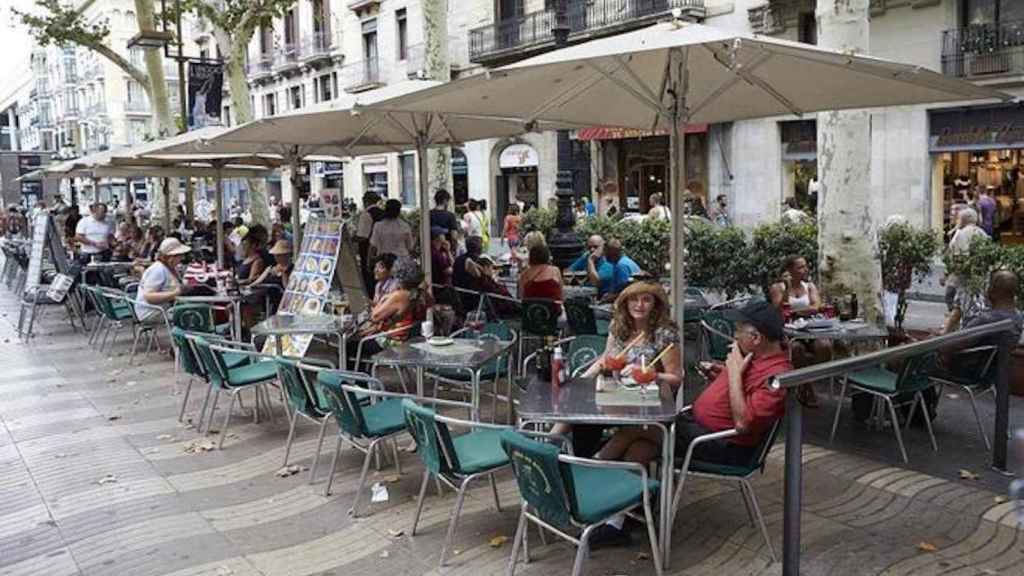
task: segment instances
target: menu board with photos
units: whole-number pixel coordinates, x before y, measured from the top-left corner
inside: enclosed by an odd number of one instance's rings
[[[318,219],[310,219],[304,227],[302,245],[278,309],[278,314],[287,315],[320,315],[329,301],[328,296],[334,277],[341,240],[342,221],[338,220]],[[304,355],[312,339],[312,335],[282,336],[281,348],[284,355],[300,357]],[[263,349],[267,351],[274,350],[276,343],[271,337]]]

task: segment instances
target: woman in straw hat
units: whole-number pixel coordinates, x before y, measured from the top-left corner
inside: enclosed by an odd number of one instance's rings
[[[136,306],[136,314],[142,320],[148,320],[156,316],[158,312],[153,306],[168,308],[182,292],[182,285],[177,269],[181,264],[185,254],[191,251],[190,247],[181,243],[177,238],[169,237],[163,240],[158,248],[156,260],[144,271],[139,286],[135,302],[142,305]]]

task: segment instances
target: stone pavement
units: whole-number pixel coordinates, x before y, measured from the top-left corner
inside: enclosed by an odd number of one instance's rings
[[[113,355],[99,355],[54,312],[40,323],[39,335],[26,345],[12,335],[17,306],[9,294],[0,292],[0,576],[266,576],[422,574],[503,574],[511,545],[491,538],[513,535],[517,512],[516,488],[508,473],[498,483],[504,511],[496,512],[486,486],[472,491],[460,524],[450,566],[440,572],[436,564],[454,497],[450,490],[439,497],[431,489],[418,535],[408,535],[422,468],[415,454],[402,453],[403,475],[385,467],[373,477],[388,486],[390,500],[372,506],[372,514],[355,520],[346,514],[353,498],[362,455],[348,448],[343,452],[332,496],[323,497],[323,480],[308,486],[306,473],[279,478],[287,427],[279,415],[276,424],[237,419],[223,449],[189,454],[186,449],[200,435],[176,420],[182,386],[176,382],[171,362],[154,354],[129,368],[124,339],[115,346]],[[805,447],[805,511],[803,517],[803,573],[808,574],[954,574],[959,575],[1024,574],[1024,539],[1002,494],[979,482],[941,477],[896,465],[891,449],[857,456],[810,444]],[[778,574],[756,529],[748,523],[738,490],[731,486],[693,479],[674,531],[672,574]],[[587,575],[653,574],[640,537],[630,547],[594,550],[587,566]],[[781,549],[782,509],[782,444],[773,451],[766,473],[754,483],[777,550]],[[567,543],[541,545],[535,531],[531,535],[532,564],[520,566],[520,574],[567,574],[573,557]],[[315,442],[314,426],[301,424],[292,462],[309,466]],[[976,455],[973,468],[984,473],[984,455]]]

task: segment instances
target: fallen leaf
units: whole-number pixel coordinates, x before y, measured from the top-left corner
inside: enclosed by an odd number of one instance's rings
[[[230,576],[234,574],[233,570],[226,566],[219,566],[216,572],[216,576]]]
[[[142,450],[142,454],[146,455],[150,454],[154,454],[159,452],[158,448],[152,447],[154,448],[149,448]]]
[[[186,445],[183,449],[184,452],[190,454],[194,454],[212,451],[217,448],[212,440],[198,439],[199,440],[194,440]]]
[[[381,552],[379,556],[381,558],[388,558],[390,555],[389,551],[385,550]]]
[[[100,485],[105,485],[115,483],[117,482],[117,477],[112,474],[107,474],[96,482]]]
[[[935,552],[939,549],[934,545],[930,543],[926,542],[921,542],[916,546],[920,551],[929,552]]]
[[[994,496],[993,501],[997,504],[999,504],[1007,502],[1007,498],[1003,496]]]
[[[393,474],[380,478],[379,483],[396,483],[400,481],[401,477],[396,474]]]
[[[107,418],[108,421],[115,421],[120,419],[122,417],[119,415],[112,415]]]
[[[283,478],[291,476],[300,472],[306,469],[305,467],[297,465],[290,465],[281,468],[275,472],[276,476]]]
[[[456,550],[453,550],[453,555],[457,556],[462,554],[462,550],[458,549],[454,549]]]
[[[510,539],[506,536],[502,535],[497,536],[493,537],[489,540],[489,545],[493,548],[498,548],[502,546],[506,542]]]
[[[172,440],[175,438],[170,434],[161,434],[156,437],[156,439],[161,440]]]
[[[959,475],[961,479],[970,480],[979,480],[979,475],[969,470],[965,469],[959,469]]]
[[[62,459],[67,457],[68,455],[64,453],[58,453],[54,455],[54,458],[58,459]]]
[[[404,533],[404,531],[400,529],[388,529],[387,531],[390,537],[396,538],[401,537]]]
[[[137,381],[129,381],[125,383],[125,386],[131,387],[136,385],[137,383]]]
[[[947,398],[954,400],[958,399],[959,398],[959,394],[952,393],[948,393],[947,395],[946,393]]]
[[[638,552],[636,556],[636,560],[638,561],[642,561],[649,560],[650,558],[649,554],[648,554],[644,552]]]

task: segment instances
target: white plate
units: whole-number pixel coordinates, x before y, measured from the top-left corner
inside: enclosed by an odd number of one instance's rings
[[[428,339],[427,343],[433,346],[446,346],[454,344],[454,340],[452,338],[448,337],[435,336]]]

